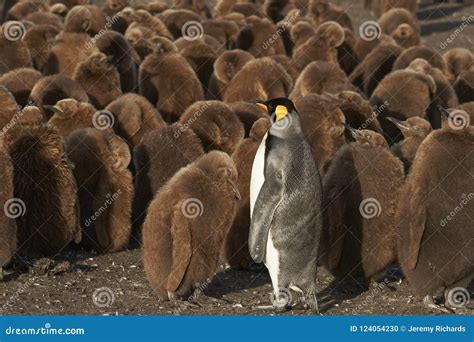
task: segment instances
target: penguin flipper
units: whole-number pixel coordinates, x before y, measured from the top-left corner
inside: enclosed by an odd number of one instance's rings
[[[282,202],[283,184],[277,181],[275,175],[266,179],[257,197],[252,214],[249,232],[249,238],[248,242],[250,255],[256,263],[261,263],[264,259],[269,232],[273,218],[277,210],[281,205]]]
[[[168,291],[175,292],[181,283],[183,279],[190,262],[192,253],[191,238],[191,234],[189,224],[189,220],[183,215],[181,210],[182,206],[182,202],[181,200],[175,208],[171,229],[172,243],[172,262],[166,288]]]

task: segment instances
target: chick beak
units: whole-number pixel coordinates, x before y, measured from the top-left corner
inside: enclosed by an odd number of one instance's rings
[[[348,124],[346,122],[344,125],[345,127],[351,134],[354,139],[357,139],[357,137],[361,137],[362,136],[359,130],[355,129]]]
[[[241,195],[240,193],[233,183],[234,182],[229,181],[229,182],[231,186],[232,192],[234,193],[235,199],[237,199],[239,202],[241,199]]]
[[[55,113],[63,113],[62,109],[56,106],[47,105],[43,105],[43,108],[50,110]]]
[[[402,130],[409,130],[410,128],[408,126],[404,125],[402,121],[399,120],[392,117],[386,117],[387,120],[391,122],[395,125]]]

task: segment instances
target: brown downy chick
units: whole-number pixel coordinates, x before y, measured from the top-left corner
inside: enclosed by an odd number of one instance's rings
[[[113,115],[115,122],[114,128],[116,133],[125,140],[132,148],[138,145],[146,134],[150,132],[167,126],[157,109],[144,97],[133,93],[126,93],[111,103],[105,108]]]
[[[403,135],[403,140],[391,146],[391,151],[403,162],[404,166],[405,174],[408,174],[409,170],[414,159],[419,146],[432,130],[431,124],[425,119],[418,117],[413,117],[403,121],[401,121],[391,117],[386,118],[399,128]]]
[[[391,37],[393,38],[398,45],[406,49],[407,48],[420,45],[421,40],[419,35],[411,25],[405,24],[401,24],[391,33]]]
[[[138,64],[135,58],[136,53],[133,48],[123,35],[114,31],[107,31],[96,41],[96,45],[99,50],[111,58],[120,76],[120,84],[122,92],[124,93],[136,91],[138,87]]]
[[[204,150],[200,141],[194,131],[179,123],[174,124],[157,129],[151,131],[144,136],[139,145],[135,147],[133,155],[134,165],[136,172],[134,184],[136,191],[136,196],[134,197],[132,214],[133,220],[134,236],[140,239],[141,235],[141,228],[146,216],[147,209],[154,196],[168,180],[172,178],[181,168],[193,162],[204,154]]]
[[[245,64],[254,59],[253,55],[246,51],[237,49],[235,50],[226,51],[219,56],[214,63],[213,73],[210,78],[208,92],[210,97],[221,100],[224,95],[227,86],[236,74],[243,68]]]
[[[308,6],[308,12],[307,16],[313,20],[316,25],[319,25],[325,22],[329,21],[333,21],[350,30],[353,30],[353,26],[350,18],[343,8],[337,5],[328,2],[324,0],[310,0]]]
[[[412,61],[419,58],[426,60],[430,65],[441,70],[441,71],[445,72],[447,67],[446,63],[441,55],[433,49],[429,47],[425,46],[414,46],[409,48],[402,51],[396,60],[393,64],[393,70],[399,70],[407,68]]]
[[[44,106],[54,106],[59,101],[63,99],[71,98],[81,102],[89,102],[87,94],[79,83],[63,75],[50,75],[42,78],[36,83],[31,91],[30,99],[44,114],[47,120],[53,115],[53,112]]]
[[[408,176],[401,191],[398,212],[398,260],[410,286],[420,295],[425,297],[423,301],[425,305],[438,308],[433,303],[433,296],[442,291],[457,287],[467,288],[473,276],[474,268],[474,233],[472,229],[472,218],[471,214],[474,210],[474,191],[471,172],[474,168],[474,155],[465,153],[474,149],[474,126],[449,128],[433,131],[420,145]],[[446,296],[449,291],[445,291],[446,307],[453,303]]]
[[[427,75],[431,76],[435,82],[436,86],[436,92],[432,95],[433,99],[427,112],[428,118],[433,128],[437,129],[441,127],[441,114],[439,110],[440,107],[445,108],[454,108],[458,106],[458,99],[455,91],[449,81],[445,76],[442,71],[437,68],[432,67],[426,60],[418,58],[411,62],[407,69]]]
[[[219,101],[200,101],[191,105],[180,118],[180,123],[186,127],[189,126],[197,135],[200,139],[204,147],[205,151],[216,150],[221,150],[231,155],[244,137],[244,130],[243,125],[235,114],[227,104]]]
[[[162,300],[172,300],[189,295],[199,282],[209,281],[217,270],[220,251],[225,237],[231,225],[240,194],[236,188],[237,172],[234,162],[228,155],[222,152],[212,151],[176,173],[156,195],[149,208],[143,229],[144,261],[146,274],[151,286]]]
[[[251,129],[256,121],[261,118],[268,118],[268,112],[260,106],[256,104],[243,101],[235,102],[228,105],[238,117],[243,124],[244,125],[245,137],[249,136]]]
[[[298,68],[302,70],[310,63],[314,61],[325,61],[333,63],[338,63],[337,56],[337,49],[344,41],[344,30],[338,23],[331,21],[322,24],[317,28],[315,36],[314,36],[293,50],[293,58]]]
[[[50,48],[55,38],[59,33],[59,31],[56,27],[49,25],[39,25],[31,27],[27,30],[23,39],[29,49],[33,64],[34,68],[40,71],[42,71],[44,67],[47,60]]]
[[[320,175],[324,175],[329,164],[335,153],[345,144],[344,129],[345,118],[341,110],[332,102],[325,98],[315,94],[311,94],[304,97],[299,98],[295,100],[295,105],[298,110],[303,132],[311,147],[314,159],[318,167]]]
[[[372,93],[378,85],[392,70],[394,64],[398,57],[402,52],[402,48],[393,42],[394,43],[384,43],[382,42],[376,46],[376,48],[366,56],[362,62],[357,66],[349,76],[349,80],[360,89],[363,90],[366,96],[370,97]]]
[[[3,133],[5,129],[9,129],[5,127],[14,123],[16,114],[19,112],[18,104],[17,104],[13,95],[4,85],[0,85],[0,128]]]
[[[385,118],[389,116],[399,120],[405,120],[411,117],[424,117],[432,101],[432,97],[436,92],[436,84],[433,78],[429,75],[408,70],[397,70],[386,76],[374,91],[370,100],[370,104],[378,109],[379,114],[378,118],[386,136],[387,141],[391,144],[403,139],[399,129]],[[403,84],[403,88],[399,87]]]
[[[44,75],[50,75],[59,73],[72,78],[78,64],[88,59],[88,57],[97,51],[94,42],[87,33],[93,22],[93,15],[87,7],[83,6],[76,6],[69,11],[65,19],[64,30],[57,35],[54,44],[51,48],[48,58],[43,71]]]
[[[409,25],[418,35],[420,32],[420,26],[414,14],[407,10],[403,8],[393,8],[382,15],[377,21],[383,33],[390,35],[400,27],[400,25],[404,24]]]
[[[140,86],[140,94],[147,98],[151,103],[155,104],[160,112],[168,122],[173,122],[177,121],[187,107],[193,103],[204,99],[204,93],[200,82],[195,72],[184,58],[171,49],[175,48],[170,41],[171,44],[159,44],[156,48],[155,52],[147,56],[140,66],[139,74]]]
[[[369,101],[362,97],[359,93],[351,91],[342,91],[336,95],[336,100],[338,103],[339,108],[344,114],[346,123],[355,128],[360,129],[369,129],[383,135],[383,131],[377,118],[378,112],[371,107]]]
[[[165,25],[174,38],[177,39],[183,35],[183,31],[186,32],[186,27],[190,26],[183,26],[187,23],[192,22],[201,22],[202,18],[198,14],[188,10],[180,9],[181,10],[173,9],[168,9],[161,13],[158,17]],[[195,27],[194,25],[190,27]]]
[[[75,131],[83,128],[94,127],[94,115],[97,111],[90,103],[84,102],[80,102],[74,99],[64,99],[59,101],[56,105],[46,107],[54,113],[52,117],[48,120],[48,124],[55,128],[64,139],[66,141],[71,134]]]
[[[270,58],[266,57],[252,60],[245,64],[243,68],[233,77],[227,87],[223,98],[224,102],[230,103],[240,101],[260,99],[268,99],[282,97],[287,97],[293,86],[293,82],[291,77],[280,64]]]
[[[12,160],[14,167],[14,197],[18,199],[21,206],[21,215],[17,217],[16,221],[18,228],[18,243],[20,255],[55,255],[67,247],[69,243],[73,241],[77,243],[81,240],[81,234],[78,222],[76,187],[71,164],[67,159],[62,138],[53,127],[35,122],[31,124],[23,123],[16,124],[6,131],[3,137],[3,143]],[[39,113],[38,108],[35,113]]]
[[[259,18],[253,15],[245,19],[246,25],[240,30],[236,43],[236,48],[247,51],[256,57],[264,57],[279,54],[286,54],[282,37],[276,34],[277,30],[274,24],[268,18]]]
[[[446,73],[448,78],[453,82],[459,75],[465,71],[474,69],[474,54],[470,50],[463,48],[453,48],[445,52],[442,57],[445,61],[447,65]]]
[[[66,144],[67,156],[74,164],[74,174],[78,187],[78,198],[80,209],[80,220],[83,231],[82,247],[105,252],[115,252],[127,248],[131,233],[131,213],[133,193],[133,185],[132,174],[127,168],[131,158],[131,154],[127,145],[123,140],[110,131],[101,131],[94,128],[79,129],[69,137]]]
[[[301,73],[297,80],[294,88],[290,96],[291,99],[297,99],[312,94],[317,94],[321,95],[326,92],[329,93],[337,93],[344,90],[356,90],[338,64],[320,61],[316,61],[309,64]]]
[[[22,202],[15,203],[13,185],[13,166],[10,158],[2,146],[2,150],[0,153],[0,179],[2,185],[0,195],[0,204],[5,211],[5,215],[1,215],[0,220],[1,224],[0,227],[0,281],[3,281],[3,269],[10,261],[15,254],[17,249],[17,227],[15,219],[16,210],[20,207],[16,206]]]
[[[24,67],[33,68],[32,58],[27,45],[22,39],[26,33],[26,28],[22,22],[16,21],[6,21],[0,28],[0,76],[14,69]]]
[[[29,102],[30,94],[33,88],[37,81],[43,77],[41,73],[35,69],[29,68],[18,68],[20,69],[15,69],[5,74],[0,77],[0,84],[6,87],[13,95],[18,105],[22,107],[26,106]]]
[[[100,52],[96,52],[88,57],[87,59],[77,65],[77,67],[73,75],[73,79],[80,83],[81,85],[87,93],[92,104],[99,109],[105,108],[108,104],[120,96],[121,96],[120,76],[113,63],[113,57],[108,56]]]
[[[383,136],[371,130],[357,130],[350,128],[355,141],[343,147],[336,153],[323,180],[323,190],[324,194],[323,209],[324,227],[321,239],[321,249],[320,258],[324,266],[339,280],[348,280],[356,283],[359,288],[365,289],[369,280],[378,275],[397,260],[397,228],[396,211],[404,176],[402,162],[391,153]]]

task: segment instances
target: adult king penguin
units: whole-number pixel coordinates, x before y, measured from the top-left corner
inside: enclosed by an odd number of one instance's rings
[[[301,293],[302,304],[318,313],[316,290],[317,256],[322,226],[321,215],[321,180],[309,146],[303,135],[298,114],[292,102],[285,98],[277,98],[258,104],[271,114],[272,126],[264,137],[258,149],[253,163],[250,186],[250,202],[251,222],[249,234],[249,249],[252,259],[258,263],[264,262],[269,271],[273,287],[273,306],[278,310],[283,310],[293,306],[290,289]]]

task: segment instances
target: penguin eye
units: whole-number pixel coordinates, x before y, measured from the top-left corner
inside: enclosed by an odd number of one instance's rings
[[[232,170],[229,168],[227,168],[226,171],[226,175],[227,177],[231,177],[232,175]]]
[[[418,131],[420,129],[416,126],[414,126],[411,128],[415,131]]]
[[[283,172],[282,170],[278,170],[276,173],[276,176],[278,180],[282,180],[283,178]]]

